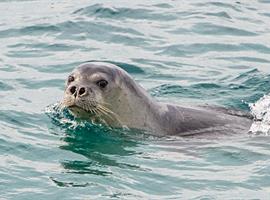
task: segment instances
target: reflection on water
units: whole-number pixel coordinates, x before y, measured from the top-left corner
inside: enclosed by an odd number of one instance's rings
[[[97,125],[84,121],[76,121],[72,115],[71,116],[67,110],[60,110],[57,104],[47,107],[47,113],[51,118],[53,123],[61,128],[65,131],[65,135],[60,138],[65,143],[58,148],[82,155],[86,160],[79,161],[66,159],[60,163],[67,171],[67,173],[92,174],[106,176],[112,173],[109,171],[102,171],[102,168],[109,166],[124,168],[140,168],[137,166],[118,162],[116,158],[140,153],[132,149],[141,143],[140,142],[139,137],[135,138],[138,133],[127,130],[117,129],[113,129],[97,124]]]
[[[114,131],[100,133],[100,129],[94,128],[90,129],[86,128],[86,129],[80,131],[76,131],[76,133],[68,133],[62,139],[66,143],[58,148],[79,154],[83,156],[88,159],[85,161],[69,160],[65,160],[61,163],[66,170],[67,168],[67,172],[78,173],[86,173],[100,175],[108,175],[112,173],[108,171],[102,171],[103,167],[110,166],[122,168],[139,168],[139,166],[126,164],[121,162],[117,161],[117,156],[122,157],[131,155],[139,153],[132,149],[137,146],[137,141],[133,140],[132,142],[131,138],[125,138],[125,136],[114,133]]]

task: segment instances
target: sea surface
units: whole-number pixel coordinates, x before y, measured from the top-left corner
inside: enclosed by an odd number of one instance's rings
[[[0,200],[36,200],[145,199],[191,199],[195,200],[230,199],[270,199],[270,98],[268,94],[270,90],[270,0],[264,0],[148,0],[127,1],[87,0],[74,1],[56,0],[0,0],[0,7]],[[69,113],[58,109],[57,104],[62,99],[65,79],[74,67],[84,62],[94,60],[115,63],[127,71],[153,96],[161,101],[183,104],[217,105],[252,112],[257,120],[252,126],[249,134],[230,135],[219,138],[211,137],[172,137],[160,138],[127,130],[116,130],[97,125],[75,121]]]

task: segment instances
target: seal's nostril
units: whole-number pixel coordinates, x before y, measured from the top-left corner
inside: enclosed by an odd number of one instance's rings
[[[79,95],[83,95],[86,91],[84,87],[83,87],[79,89]]]
[[[72,94],[73,96],[76,91],[76,86],[72,86],[70,89],[71,94]]]

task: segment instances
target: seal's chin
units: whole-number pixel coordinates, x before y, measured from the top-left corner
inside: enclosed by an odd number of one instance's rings
[[[73,104],[73,105],[66,106],[67,109],[76,117],[84,119],[88,119],[93,117],[93,115],[94,117],[96,113],[92,112],[92,111],[90,108],[89,110],[81,107],[77,105]]]

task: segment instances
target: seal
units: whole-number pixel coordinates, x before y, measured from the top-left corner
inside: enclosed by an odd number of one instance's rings
[[[225,109],[212,108],[208,107],[189,107],[159,102],[149,95],[144,88],[139,85],[125,70],[111,63],[99,62],[87,62],[74,69],[67,79],[62,105],[70,110],[75,117],[88,120],[94,123],[101,123],[113,127],[127,127],[146,131],[158,136],[167,135],[191,135],[203,133],[213,133],[217,134],[222,133],[226,134],[235,133],[247,133],[252,123],[252,119],[239,112],[229,111]]]

